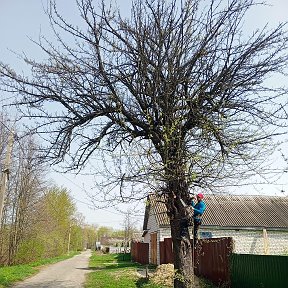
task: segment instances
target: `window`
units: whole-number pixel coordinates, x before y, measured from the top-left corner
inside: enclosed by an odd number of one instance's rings
[[[212,238],[212,232],[200,232],[200,238],[203,239]]]

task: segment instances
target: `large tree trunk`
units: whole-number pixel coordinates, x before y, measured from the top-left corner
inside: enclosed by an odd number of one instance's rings
[[[173,245],[175,275],[174,282],[174,288],[189,288],[193,287],[194,278],[193,255],[193,249],[190,238],[188,227],[183,222],[183,220],[187,219],[187,211],[181,202],[180,199],[189,204],[189,195],[188,186],[185,177],[185,173],[184,166],[177,163],[177,165],[171,165],[169,168],[177,173],[178,177],[173,179],[167,183],[169,188],[168,193],[167,211],[170,219],[171,233]]]
[[[174,267],[175,271],[174,288],[187,288],[194,287],[194,278],[193,255],[193,249],[192,245],[190,241],[190,237],[181,237],[180,219],[173,219],[170,221],[171,227],[171,233],[173,245],[174,259]]]

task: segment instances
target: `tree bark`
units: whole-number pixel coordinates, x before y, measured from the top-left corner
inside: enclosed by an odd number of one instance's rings
[[[187,288],[193,287],[194,277],[193,253],[192,252],[193,248],[190,240],[189,233],[187,237],[181,237],[181,233],[180,224],[181,219],[173,219],[170,221],[171,227],[171,233],[173,245],[174,261],[175,276],[174,281],[174,288]]]
[[[189,204],[189,195],[188,186],[185,178],[185,174],[183,168],[184,166],[179,162],[175,164],[171,160],[167,163],[171,163],[170,170],[177,174],[177,177],[168,182],[169,192],[167,209],[170,220],[172,243],[173,241],[174,267],[174,288],[189,288],[194,287],[194,283],[193,247],[190,238],[188,226],[182,222],[187,220],[187,208],[181,203],[180,199]],[[167,176],[169,175],[167,171]]]

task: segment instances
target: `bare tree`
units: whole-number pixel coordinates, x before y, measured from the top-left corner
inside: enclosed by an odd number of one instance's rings
[[[36,205],[43,192],[44,186],[44,181],[40,178],[44,176],[43,166],[39,161],[36,145],[32,136],[16,140],[13,155],[13,163],[12,163],[9,175],[9,185],[7,190],[7,194],[5,198],[3,226],[3,230],[1,234],[5,235],[6,232],[7,237],[2,246],[3,250],[1,262],[4,264],[13,264],[20,244],[27,239],[33,225],[37,221],[36,210]]]
[[[0,65],[0,74],[7,90],[19,94],[17,103],[26,115],[36,121],[37,132],[47,136],[47,157],[55,162],[69,161],[68,169],[81,169],[90,161],[101,160],[100,170],[104,172],[107,180],[104,201],[118,200],[125,201],[144,198],[143,184],[148,184],[157,191],[163,193],[170,220],[175,258],[175,269],[180,276],[175,278],[174,287],[191,287],[193,271],[191,243],[180,237],[179,221],[186,213],[179,199],[188,200],[190,186],[213,189],[219,183],[227,183],[234,179],[240,180],[258,171],[266,153],[272,147],[268,145],[273,137],[282,133],[281,128],[287,125],[287,98],[283,97],[286,92],[285,88],[265,86],[267,78],[276,73],[284,73],[287,66],[287,36],[285,23],[273,29],[256,30],[244,37],[241,29],[245,13],[257,3],[253,0],[231,0],[225,4],[219,0],[203,1],[185,0],[181,1],[173,0],[169,1],[159,0],[133,1],[130,18],[121,17],[120,13],[104,5],[95,9],[92,0],[78,0],[78,6],[83,22],[80,26],[68,23],[57,10],[55,3],[51,2],[49,15],[57,42],[51,43],[43,36],[37,44],[46,54],[47,61],[39,62],[23,57],[31,68],[32,76],[24,76],[17,73],[7,65]],[[116,187],[120,187],[120,193],[116,192]]]
[[[123,222],[124,232],[124,252],[127,253],[127,248],[130,247],[131,247],[131,242],[133,238],[134,233],[137,231],[136,226],[137,220],[136,220],[131,217],[131,213],[132,214],[130,210],[128,210],[125,215],[124,224]]]

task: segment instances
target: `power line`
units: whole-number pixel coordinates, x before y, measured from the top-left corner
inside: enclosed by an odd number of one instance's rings
[[[107,210],[107,209],[102,208],[93,206],[93,204],[85,202],[76,198],[70,193],[70,197],[76,201],[76,202],[81,203],[93,210],[99,210],[107,212],[112,214],[119,215],[123,215],[123,213],[119,213]],[[71,182],[72,184],[81,189],[81,191],[86,192],[84,193],[88,194],[88,191],[79,185],[74,182],[63,174],[61,174],[64,178]],[[16,136],[15,139],[17,142],[23,153],[25,150],[23,146],[22,148],[22,144],[16,134],[13,134]],[[7,126],[4,122],[0,120],[0,122],[8,131],[12,132],[13,130]],[[26,134],[25,136],[27,136]]]
[[[108,209],[93,206],[93,204],[88,203],[78,199],[71,195],[70,195],[72,198],[78,202],[82,203],[88,206],[93,207],[94,210],[100,210],[111,213],[112,214],[119,215],[123,215],[123,213],[119,213],[107,210]],[[67,177],[63,174],[61,174],[64,178],[72,183],[72,184],[81,189],[81,191],[86,192],[84,193],[88,194],[88,191],[84,188],[77,184],[73,181]]]

